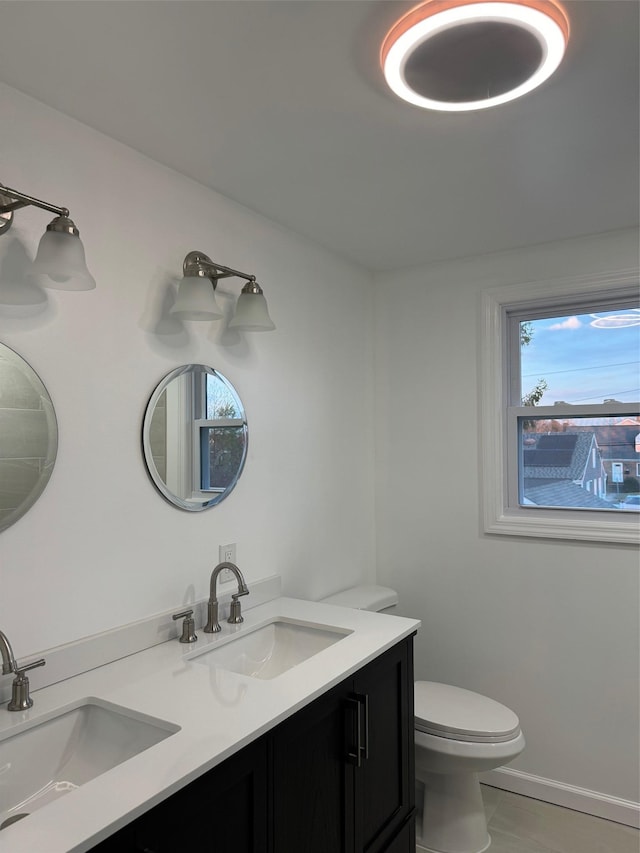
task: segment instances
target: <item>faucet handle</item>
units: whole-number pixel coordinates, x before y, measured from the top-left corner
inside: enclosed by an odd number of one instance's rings
[[[239,597],[248,595],[250,591],[246,586],[247,585],[242,585],[237,592],[232,594],[231,597],[233,601],[237,601]]]
[[[17,676],[22,676],[23,673],[32,669],[45,665],[46,661],[44,658],[30,662],[26,664],[20,665],[16,663],[16,667],[14,671]]]
[[[233,599],[230,606],[230,613],[227,622],[231,624],[240,624],[245,620],[241,614],[241,603],[238,599],[238,596],[235,595],[231,597]],[[241,593],[238,595],[247,594],[245,593]]]
[[[231,595],[230,615],[227,621],[231,624],[241,624],[244,620],[241,614],[241,603],[238,599],[242,596],[249,595],[249,590],[244,581],[239,586],[238,591]]]
[[[28,677],[23,674],[27,671],[45,665],[46,661],[42,658],[23,665],[16,664],[14,671],[16,677],[12,683],[12,696],[7,706],[7,710],[12,711],[21,711],[29,709],[33,706],[33,700],[30,695],[29,681]]]
[[[182,634],[179,640],[182,643],[191,643],[197,641],[197,636],[195,632],[195,623],[192,617],[193,612],[192,608],[175,614],[171,617],[174,621],[184,617],[182,629]]]

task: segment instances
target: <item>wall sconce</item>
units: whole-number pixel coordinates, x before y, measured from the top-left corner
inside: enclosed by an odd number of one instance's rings
[[[62,207],[58,207],[0,184],[0,235],[7,232],[12,224],[14,211],[27,206],[35,206],[56,214],[55,218],[49,223],[41,239],[32,269],[33,274],[47,276],[42,282],[48,288],[66,290],[90,290],[96,287],[96,283],[86,266],[84,248],[79,236],[79,232],[73,221],[69,217],[69,209]]]
[[[197,251],[187,253],[183,263],[183,277],[179,284],[177,298],[169,313],[188,320],[219,320],[223,315],[215,299],[215,291],[219,278],[236,277],[246,280],[237,302],[234,316],[228,324],[228,328],[244,331],[269,331],[275,329],[275,325],[269,316],[267,304],[262,288],[258,284],[255,277],[213,262],[207,255]]]

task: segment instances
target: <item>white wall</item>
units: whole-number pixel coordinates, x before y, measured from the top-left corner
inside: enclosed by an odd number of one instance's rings
[[[491,696],[513,708],[520,716],[528,747],[512,766],[522,772],[637,802],[640,798],[638,788],[639,565],[637,551],[631,547],[489,535],[482,533],[479,503],[479,298],[484,287],[635,267],[638,262],[638,232],[624,232],[486,256],[378,277],[376,287],[377,548],[378,579],[399,589],[403,613],[424,620],[416,642],[416,677],[456,684]]]
[[[21,319],[2,300],[13,274],[22,272],[52,214],[31,208],[19,212],[10,231],[0,238],[0,340],[23,356],[43,379],[56,406],[60,432],[58,460],[46,491],[26,516],[0,535],[0,625],[20,657],[173,608],[206,595],[219,544],[237,542],[237,559],[249,582],[279,572],[286,594],[315,599],[373,575],[372,289],[370,276],[234,203],[6,86],[0,86],[0,182],[70,209],[85,244],[88,264],[98,283],[96,291],[76,293],[49,290],[46,311]],[[141,425],[146,403],[157,382],[176,365],[197,361],[217,368],[234,383],[245,405],[250,431],[248,463],[235,490],[221,505],[203,513],[184,513],[165,502],[148,478],[141,454]],[[278,331],[220,342],[214,323],[188,323],[181,334],[157,334],[158,307],[180,276],[185,253],[196,248],[223,264],[258,275]],[[243,282],[220,282],[219,291],[237,295]]]

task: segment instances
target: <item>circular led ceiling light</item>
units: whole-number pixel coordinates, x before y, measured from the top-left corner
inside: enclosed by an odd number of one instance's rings
[[[426,0],[399,19],[384,38],[380,56],[384,76],[390,88],[401,98],[421,108],[453,112],[485,109],[520,97],[540,85],[556,70],[562,59],[569,36],[569,23],[565,11],[553,0]]]

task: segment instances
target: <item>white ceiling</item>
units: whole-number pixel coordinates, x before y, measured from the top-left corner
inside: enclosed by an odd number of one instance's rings
[[[559,70],[545,85],[521,100],[489,110],[456,115],[423,111],[400,101],[384,88],[376,59],[385,30],[413,3],[379,0],[46,0],[0,3],[0,80],[91,126],[371,270],[380,271],[638,225],[639,186],[639,0],[566,0],[572,31],[568,52]]]

